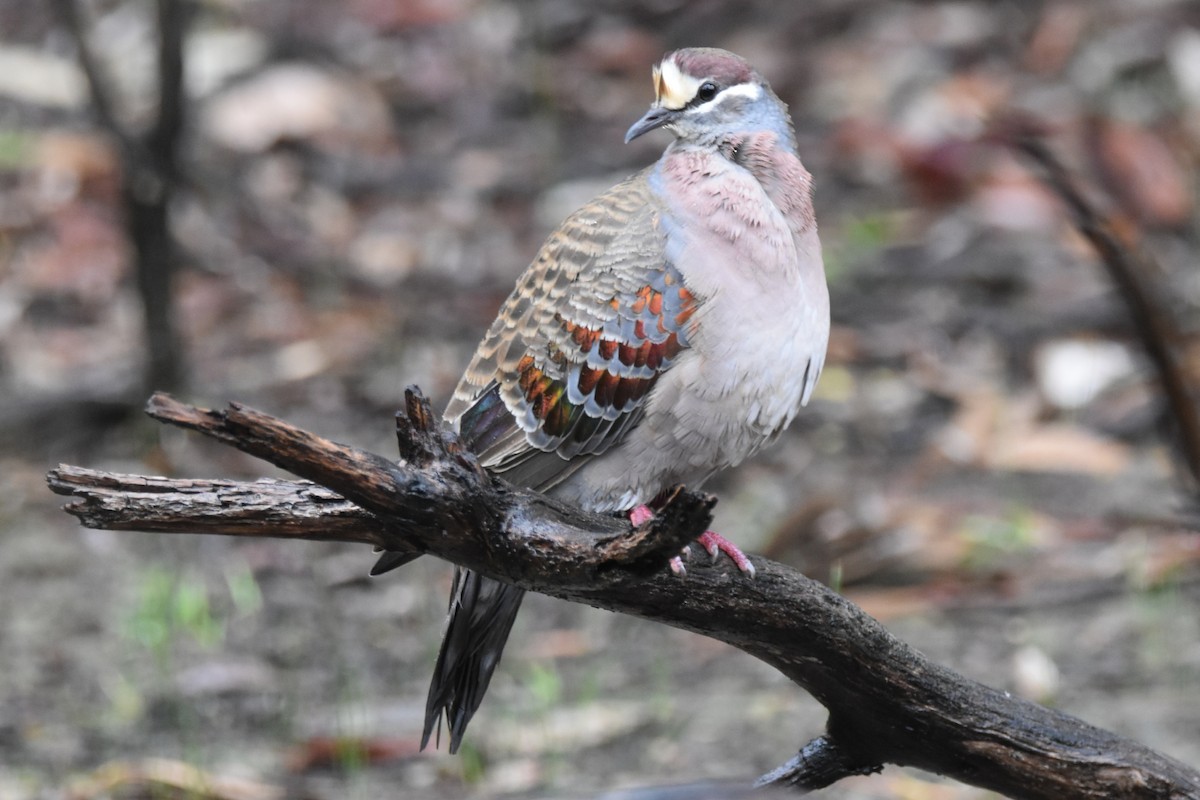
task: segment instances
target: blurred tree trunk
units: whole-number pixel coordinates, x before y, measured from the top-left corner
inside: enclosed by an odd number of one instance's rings
[[[140,197],[137,183],[126,179],[125,198],[129,231],[137,249],[138,287],[144,310],[144,326],[148,356],[144,376],[145,388],[153,390],[161,386],[181,386],[185,376],[181,344],[175,322],[173,291],[178,264],[178,253],[170,228],[170,208],[179,177],[178,150],[185,119],[184,65],[183,46],[189,8],[184,0],[157,0],[159,41],[158,60],[159,82],[159,103],[157,120],[145,140],[158,191],[146,198]]]
[[[170,206],[180,179],[178,152],[185,121],[184,63],[183,46],[190,9],[189,0],[155,0],[159,38],[157,58],[159,84],[157,117],[146,132],[131,131],[118,119],[110,86],[103,75],[90,47],[78,0],[57,0],[58,10],[77,46],[78,57],[88,82],[93,110],[100,125],[116,140],[122,159],[122,193],[126,230],[134,250],[136,283],[144,315],[143,326],[147,358],[143,376],[143,389],[182,388],[186,373],[181,342],[175,323],[173,295],[174,278],[178,265],[178,252],[170,230]]]

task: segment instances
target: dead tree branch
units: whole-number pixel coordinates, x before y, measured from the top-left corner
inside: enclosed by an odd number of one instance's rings
[[[886,632],[882,626],[840,595],[782,565],[756,557],[757,579],[749,580],[729,568],[694,565],[683,580],[662,567],[666,558],[707,526],[713,500],[678,491],[656,520],[636,530],[615,518],[587,514],[491,476],[439,425],[420,396],[410,392],[407,412],[396,419],[402,459],[398,462],[326,440],[239,404],[221,412],[197,409],[157,394],[147,409],[154,418],[211,436],[318,483],[197,481],[112,475],[63,466],[48,475],[53,491],[78,498],[65,508],[91,527],[362,542],[415,554],[426,552],[530,590],[664,623],[725,641],[776,667],[830,710],[826,731],[764,780],[808,790],[826,786],[848,775],[876,771],[887,763],[915,766],[1020,798],[1200,798],[1200,772],[1136,743],[1063,714],[985,687],[930,661]]]
[[[1127,306],[1135,328],[1156,370],[1180,434],[1178,444],[1196,487],[1200,487],[1200,416],[1197,412],[1195,400],[1170,345],[1180,338],[1169,313],[1146,275],[1147,270],[1120,240],[1104,217],[1080,191],[1066,169],[1039,134],[1036,124],[1028,120],[1012,119],[1001,125],[1003,140],[1042,169],[1042,181],[1064,204],[1072,216],[1075,227],[1094,247],[1110,277]]]

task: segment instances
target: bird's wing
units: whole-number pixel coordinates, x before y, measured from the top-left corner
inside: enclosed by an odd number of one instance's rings
[[[657,223],[659,211],[641,173],[612,188],[569,217],[549,239],[502,308],[467,369],[447,409],[445,417],[457,426],[465,444],[489,467],[517,483],[544,490],[560,482],[583,463],[618,443],[639,421],[648,392],[687,344],[699,300],[684,285],[678,271],[665,257],[664,237]]]

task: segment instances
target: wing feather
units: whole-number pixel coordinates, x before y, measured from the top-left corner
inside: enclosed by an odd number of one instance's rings
[[[543,490],[561,482],[590,458],[605,452],[633,430],[641,419],[647,397],[657,381],[688,344],[689,331],[700,300],[687,289],[676,267],[665,258],[664,236],[658,225],[658,208],[646,184],[644,173],[619,184],[571,216],[547,241],[510,296],[477,351],[445,413],[483,464],[513,480]]]

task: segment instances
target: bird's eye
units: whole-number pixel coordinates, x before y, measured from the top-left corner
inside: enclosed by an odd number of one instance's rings
[[[713,99],[719,91],[719,87],[713,81],[706,81],[698,88],[696,95],[696,99],[701,102],[707,102]]]

